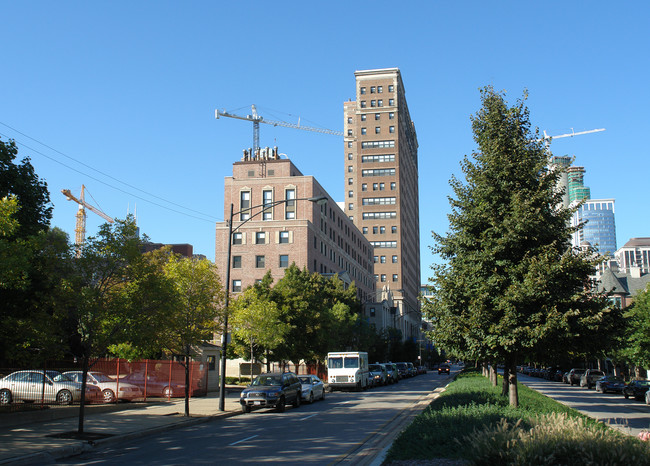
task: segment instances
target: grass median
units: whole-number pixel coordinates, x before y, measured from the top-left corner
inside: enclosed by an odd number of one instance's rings
[[[458,375],[442,394],[403,431],[393,444],[386,457],[385,465],[395,461],[443,458],[461,460],[473,464],[552,464],[601,464],[650,465],[650,444],[614,430],[523,385],[519,385],[519,409],[508,406],[508,398],[501,396],[501,386],[493,387],[487,379],[475,370],[468,370]]]

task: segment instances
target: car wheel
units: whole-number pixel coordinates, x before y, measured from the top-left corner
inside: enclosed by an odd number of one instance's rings
[[[6,389],[2,389],[4,390],[0,390],[0,404],[10,404],[12,401],[12,395],[10,391]]]
[[[623,394],[625,399],[629,399],[629,394],[625,392]]]
[[[296,398],[293,404],[294,408],[298,408],[301,404],[301,394],[299,391],[296,396]]]
[[[103,399],[105,403],[111,403],[115,401],[116,399],[115,395],[113,391],[109,389],[106,389],[102,391],[102,393]]]
[[[309,395],[308,401],[310,404],[314,402],[314,399],[313,394],[311,391]]]
[[[285,406],[286,408],[284,397],[281,397],[276,406],[276,410],[281,413],[285,411]]]
[[[173,397],[173,389],[170,387],[168,386],[164,388],[162,392],[163,397],[169,398]]]
[[[242,412],[245,413],[250,413],[251,411],[251,407],[247,405],[242,405]]]
[[[73,399],[72,395],[70,391],[65,389],[60,391],[59,391],[56,396],[56,400],[58,404],[69,405],[72,403]]]

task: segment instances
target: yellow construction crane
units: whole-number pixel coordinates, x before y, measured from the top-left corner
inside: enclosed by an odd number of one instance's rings
[[[114,220],[100,210],[85,202],[85,186],[82,184],[80,197],[78,198],[72,195],[70,189],[65,189],[61,190],[68,200],[76,202],[79,206],[76,216],[75,241],[77,249],[77,256],[79,256],[81,252],[81,248],[85,240],[86,213],[84,208],[87,208],[93,212],[100,216],[108,222],[113,224]]]
[[[255,105],[251,105],[251,115],[242,116],[231,113],[224,110],[215,109],[215,118],[225,117],[249,121],[253,123],[253,152],[260,148],[259,141],[259,123],[263,123],[271,125],[304,130],[339,136],[343,136],[343,132],[332,130],[300,125],[300,117],[297,124],[265,119],[257,113]]]

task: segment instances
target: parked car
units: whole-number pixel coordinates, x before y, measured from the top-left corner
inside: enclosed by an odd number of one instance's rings
[[[625,398],[627,399],[631,396],[638,400],[644,400],[647,392],[650,388],[650,381],[646,380],[632,380],[624,387],[622,392]]]
[[[409,373],[411,377],[413,377],[417,375],[417,372],[413,363],[409,362],[407,362],[407,368]]]
[[[582,369],[574,368],[569,371],[568,379],[571,386],[580,384],[580,379],[586,370],[587,369]]]
[[[177,382],[171,381],[168,374],[155,371],[146,372],[146,378],[144,372],[133,372],[120,379],[120,384],[124,382],[139,387],[143,396],[163,397],[168,398],[185,396],[185,385]]]
[[[369,370],[370,374],[369,374],[372,385],[377,386],[382,386],[388,384],[388,375],[385,367],[380,364],[369,364]]]
[[[67,405],[81,400],[81,384],[73,381],[57,371],[47,370],[24,370],[11,373],[0,380],[0,404],[6,404],[18,401],[32,402],[42,400]],[[96,401],[100,397],[98,388],[91,388],[86,390],[86,401]]]
[[[394,363],[383,363],[385,364],[381,364],[386,368],[387,374],[387,381],[390,383],[395,383],[399,382],[399,372],[396,364]]]
[[[650,390],[648,390],[645,395],[645,401],[647,405],[650,405]]]
[[[623,379],[619,377],[609,376],[605,376],[596,381],[595,388],[596,392],[600,392],[605,393],[609,392],[612,393],[622,393],[623,388],[625,387],[625,383]]]
[[[302,400],[311,403],[315,400],[324,400],[325,396],[324,384],[322,380],[315,375],[302,375],[297,377],[301,384],[301,394]]]
[[[449,374],[450,372],[450,366],[447,364],[440,364],[438,367],[438,374],[446,373]]]
[[[406,363],[401,362],[395,363],[397,367],[400,379],[406,378],[411,376],[410,375]]]
[[[564,372],[562,376],[562,382],[566,384],[569,384],[569,376],[570,372],[568,371],[566,372]]]
[[[427,372],[427,367],[423,365],[418,365],[420,366],[416,366],[416,370],[418,375],[422,374],[426,374]]]
[[[295,408],[299,407],[301,403],[302,386],[295,373],[289,372],[283,373],[267,373],[258,375],[248,387],[241,392],[240,401],[243,413],[249,413],[252,408],[274,408],[279,412],[284,412],[287,403],[292,403]]]
[[[605,376],[605,374],[603,371],[595,369],[587,369],[582,375],[580,379],[580,387],[586,387],[590,389],[594,386],[597,380]]]
[[[109,403],[116,401],[117,399],[121,400],[130,401],[134,399],[143,397],[143,393],[138,386],[121,380],[119,382],[105,374],[101,372],[94,372],[87,372],[87,388],[92,385],[98,388],[101,392],[103,401]],[[72,380],[81,384],[83,377],[83,371],[68,371],[63,374]]]

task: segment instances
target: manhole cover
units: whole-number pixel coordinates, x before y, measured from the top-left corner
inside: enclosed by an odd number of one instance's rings
[[[76,431],[65,432],[46,435],[51,438],[67,439],[78,440],[90,441],[94,441],[112,437],[114,434],[101,433],[87,432],[80,433]]]

